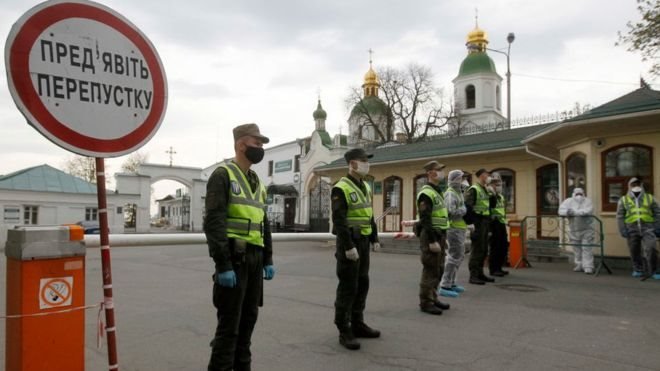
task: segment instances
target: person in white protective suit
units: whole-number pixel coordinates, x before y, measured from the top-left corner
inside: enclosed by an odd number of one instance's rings
[[[444,192],[445,205],[448,211],[449,223],[449,227],[447,231],[447,241],[448,247],[446,255],[444,270],[440,283],[439,294],[446,297],[458,297],[460,293],[464,291],[464,287],[456,284],[456,278],[457,272],[465,256],[465,245],[467,225],[462,217],[467,213],[462,191],[462,184],[464,181],[464,173],[460,170],[451,170],[448,175],[448,189]]]
[[[596,240],[596,232],[593,217],[593,205],[591,200],[585,196],[585,191],[581,188],[575,188],[571,197],[563,201],[558,210],[558,215],[568,217],[570,243],[574,252],[574,260],[575,266],[573,270],[577,272],[583,271],[587,274],[593,274],[594,270],[593,247]]]

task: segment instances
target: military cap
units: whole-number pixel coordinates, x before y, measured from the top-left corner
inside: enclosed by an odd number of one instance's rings
[[[437,170],[441,170],[446,167],[445,166],[445,165],[438,162],[438,161],[433,160],[428,162],[423,166],[423,169],[426,171]]]
[[[478,170],[477,170],[475,174],[478,178],[481,174],[485,173],[489,173],[486,169],[482,168]]]
[[[241,138],[246,136],[250,136],[255,137],[259,139],[264,143],[268,143],[270,138],[261,135],[258,125],[254,123],[248,123],[242,125],[236,126],[233,130],[234,142]]]
[[[360,148],[355,148],[348,151],[344,154],[344,158],[348,164],[351,160],[360,160],[365,161],[373,157],[373,154],[368,154],[364,149]]]

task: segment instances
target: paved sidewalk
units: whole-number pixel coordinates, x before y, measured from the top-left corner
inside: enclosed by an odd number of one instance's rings
[[[445,300],[453,306],[441,316],[430,316],[418,310],[418,284],[421,268],[418,255],[371,254],[371,288],[367,304],[366,321],[383,332],[381,339],[364,339],[360,351],[347,351],[339,345],[333,321],[333,304],[336,285],[333,248],[317,243],[277,243],[275,249],[276,277],[265,285],[265,301],[253,338],[253,370],[287,370],[568,370],[660,370],[660,281],[640,282],[622,270],[596,277],[572,272],[570,265],[563,263],[535,263],[532,269],[513,270],[511,275],[486,286],[465,285],[468,290],[459,298]],[[211,302],[211,262],[205,245],[121,248],[112,250],[120,367],[124,371],[205,370],[210,350],[208,345],[215,326],[215,317]],[[87,311],[86,370],[107,370],[106,348],[96,349],[96,310]],[[87,257],[87,304],[101,301],[101,263],[98,249],[89,249]],[[0,313],[5,314],[5,255],[0,258]],[[0,368],[4,367],[5,325],[0,320]],[[467,281],[467,268],[464,262],[459,275],[461,282]]]

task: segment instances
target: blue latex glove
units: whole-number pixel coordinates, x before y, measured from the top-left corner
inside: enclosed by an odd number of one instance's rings
[[[264,279],[269,280],[270,280],[274,277],[275,271],[275,270],[273,265],[267,265],[263,267],[264,273]]]
[[[235,287],[237,283],[237,279],[234,271],[233,270],[229,270],[221,273],[216,273],[216,283],[221,286],[231,288]]]
[[[621,236],[624,238],[628,238],[629,236],[629,235],[627,231],[628,230],[624,231],[621,233]]]

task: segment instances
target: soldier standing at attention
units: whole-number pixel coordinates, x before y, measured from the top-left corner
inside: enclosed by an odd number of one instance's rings
[[[348,349],[355,350],[360,349],[360,344],[355,337],[370,338],[378,338],[381,332],[366,325],[364,321],[364,313],[369,286],[370,242],[374,245],[374,251],[380,250],[376,225],[373,216],[371,187],[364,180],[369,171],[369,160],[373,155],[367,154],[363,149],[357,148],[346,152],[344,157],[348,165],[348,175],[340,179],[333,188],[331,193],[333,232],[336,236],[336,273],[339,280],[336,293],[334,322],[339,331],[339,343]]]
[[[474,223],[474,232],[471,237],[472,243],[469,265],[470,276],[469,280],[470,284],[483,285],[487,282],[494,282],[494,279],[486,276],[483,268],[488,250],[488,238],[490,219],[491,198],[492,194],[487,190],[486,186],[489,176],[489,172],[482,168],[475,173],[477,180],[473,185],[468,188],[464,195],[466,206],[469,214],[473,215]]]
[[[263,144],[270,140],[261,134],[256,124],[245,124],[233,128],[235,159],[223,164],[214,171],[207,183],[206,212],[204,227],[210,254],[215,264],[213,292],[213,303],[217,311],[217,326],[214,338],[211,343],[212,351],[208,371],[242,370],[251,370],[251,337],[263,299],[263,279],[271,280],[275,273],[272,258],[272,239],[268,221],[265,213],[266,191],[255,172],[249,169],[264,158]]]
[[[430,161],[423,167],[426,172],[428,183],[422,187],[417,196],[417,206],[420,231],[419,230],[422,270],[419,295],[421,311],[435,315],[441,315],[443,310],[449,309],[449,305],[439,301],[437,290],[443,275],[446,250],[446,236],[449,226],[448,213],[440,185],[440,180],[445,177],[442,170],[445,166],[435,161]]]
[[[504,195],[503,182],[500,174],[495,172],[490,175],[490,186],[494,192],[496,200],[495,207],[491,207],[490,212],[491,216],[490,227],[491,236],[490,238],[489,271],[491,276],[502,277],[510,273],[503,268],[507,260],[509,243],[508,241],[506,225],[507,225],[506,212],[506,200]]]

